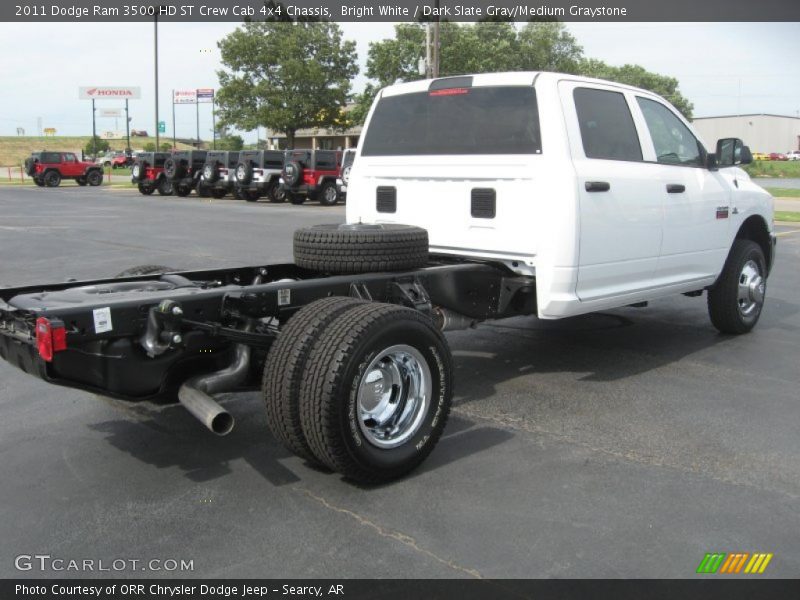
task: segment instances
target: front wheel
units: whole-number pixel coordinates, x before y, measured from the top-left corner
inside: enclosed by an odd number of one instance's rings
[[[103,175],[100,171],[96,170],[91,170],[86,176],[86,180],[90,186],[100,186],[102,183]]]
[[[155,188],[143,185],[144,184],[140,183],[138,185],[138,190],[140,194],[147,195],[152,195],[155,190]]]
[[[322,206],[332,206],[336,205],[339,199],[338,191],[334,182],[329,180],[325,182],[317,193],[318,200]]]
[[[728,334],[742,334],[751,331],[758,321],[764,305],[766,289],[766,261],[763,250],[758,244],[750,240],[736,239],[734,243],[719,279],[708,292],[708,309],[712,323],[720,332]]]
[[[77,177],[75,180],[78,185],[82,187],[87,185],[87,181],[85,177]]]
[[[159,195],[164,196],[169,196],[173,195],[174,191],[174,187],[171,181],[166,178],[161,178],[157,188]]]
[[[270,203],[282,203],[286,201],[286,192],[282,187],[277,180],[273,180],[268,186],[266,194],[269,199]]]
[[[187,197],[191,192],[191,187],[184,185],[178,185],[174,187],[174,192],[177,196],[182,197]]]
[[[320,462],[354,480],[362,482],[380,482],[399,478],[418,466],[433,449],[444,429],[452,401],[452,360],[445,338],[428,317],[414,310],[389,304],[368,303],[351,307],[331,321],[316,341],[307,359],[299,397],[301,426],[310,449]]]

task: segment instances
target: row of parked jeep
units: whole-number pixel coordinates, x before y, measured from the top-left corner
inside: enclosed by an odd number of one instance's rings
[[[264,150],[230,151],[176,151],[171,153],[147,152],[138,154],[131,170],[132,180],[142,194],[149,195],[156,191],[162,195],[188,196],[193,190],[201,197],[222,198],[228,194],[252,202],[265,198],[274,203],[289,201],[294,204],[302,204],[307,200],[316,201],[325,206],[332,206],[346,199],[346,186],[355,153],[353,149],[344,151],[324,150],[299,150],[277,151]]]

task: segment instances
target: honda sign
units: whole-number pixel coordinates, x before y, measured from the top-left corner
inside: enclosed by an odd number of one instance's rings
[[[97,86],[93,87],[79,87],[79,99],[141,99],[141,93],[140,87],[106,87]]]

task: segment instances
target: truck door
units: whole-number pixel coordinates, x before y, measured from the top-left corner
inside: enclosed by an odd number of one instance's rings
[[[664,202],[664,219],[662,247],[658,267],[658,278],[661,286],[697,281],[716,276],[728,253],[728,231],[730,222],[732,178],[723,171],[710,171],[705,165],[705,150],[690,129],[670,107],[656,98],[636,94],[636,110],[640,110],[647,129],[646,133],[649,138],[645,144],[645,159],[653,162],[654,176],[659,181]]]
[[[632,95],[622,88],[578,82],[562,81],[559,86],[570,142],[570,150],[577,175],[579,210],[579,254],[576,292],[581,301],[604,301],[638,293],[654,287],[662,236],[662,216],[664,197],[658,182],[653,180],[648,166],[643,159],[642,140],[631,110]]]
[[[62,156],[62,177],[75,177],[82,174],[82,169],[79,168],[77,156],[73,153],[64,153]]]

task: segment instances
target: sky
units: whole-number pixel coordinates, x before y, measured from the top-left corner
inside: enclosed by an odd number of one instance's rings
[[[800,116],[800,63],[797,59],[797,46],[800,41],[800,23],[566,23],[588,57],[601,59],[611,64],[637,63],[649,70],[678,78],[680,91],[694,103],[694,116],[760,113]],[[78,99],[78,86],[141,86],[142,99],[129,101],[133,128],[154,132],[153,23],[0,23],[0,50],[6,58],[2,66],[3,93],[0,97],[0,135],[16,135],[17,126],[24,128],[27,135],[36,135],[39,116],[43,126],[56,128],[58,135],[86,135],[91,133],[91,102]],[[159,117],[167,122],[167,137],[172,137],[171,89],[217,87],[216,71],[220,66],[216,42],[238,26],[234,23],[159,23]],[[364,71],[370,42],[393,37],[392,23],[341,23],[345,38],[356,41],[360,68]],[[176,106],[176,129],[178,137],[194,137],[196,128],[195,105]],[[211,138],[211,105],[201,104],[201,138]],[[114,118],[98,118],[97,132],[115,128]],[[98,109],[122,107],[122,101],[106,100],[97,102]],[[354,92],[362,89],[367,79],[361,73],[353,82]],[[243,132],[246,142],[255,141],[255,132]],[[119,127],[124,130],[124,120],[118,120]]]

